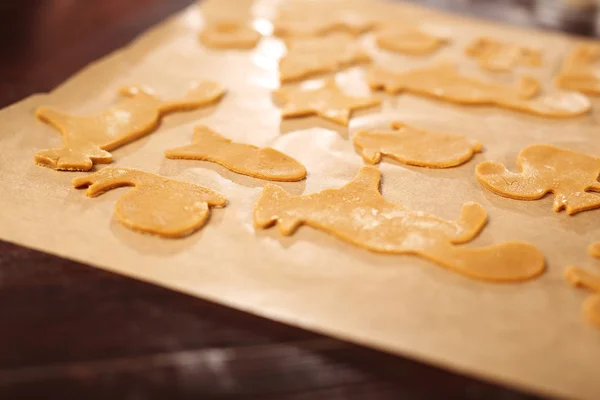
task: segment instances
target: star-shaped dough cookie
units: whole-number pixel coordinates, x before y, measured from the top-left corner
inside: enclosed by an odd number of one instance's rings
[[[276,94],[280,96],[284,102],[282,113],[282,118],[290,118],[316,115],[347,127],[352,111],[371,107],[380,104],[380,100],[373,97],[357,97],[349,96],[339,88],[333,78],[328,78],[322,86],[316,89],[288,88],[279,89]]]

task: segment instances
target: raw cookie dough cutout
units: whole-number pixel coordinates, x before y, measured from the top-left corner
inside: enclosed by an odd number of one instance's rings
[[[214,49],[233,49],[242,50],[254,48],[262,36],[250,25],[242,23],[238,24],[222,23],[209,23],[205,29],[200,34],[200,40],[205,46]]]
[[[474,154],[482,150],[482,144],[463,136],[422,130],[406,125],[401,122],[394,122],[390,125],[394,130],[364,130],[357,132],[353,140],[354,145],[358,150],[364,161],[373,164],[380,163],[383,154],[404,164],[432,168],[447,168],[460,165],[470,160]]]
[[[200,40],[207,47],[214,49],[234,49],[241,50],[254,48],[262,36],[252,26],[252,16],[251,9],[253,4],[253,0],[204,0],[201,5],[201,9],[205,22],[205,27],[200,34]]]
[[[293,158],[270,147],[261,148],[248,144],[236,143],[205,126],[200,126],[195,128],[192,144],[182,147],[166,150],[165,157],[172,159],[186,159],[207,161],[216,163],[234,172],[265,180],[278,181],[299,181],[306,177],[306,168]]]
[[[120,168],[106,167],[95,173],[90,175],[74,179],[72,183],[75,188],[88,187],[85,194],[91,198],[115,188],[125,186],[135,187],[123,195],[116,203],[115,213],[119,221],[129,229],[170,238],[177,238],[189,235],[202,227],[207,221],[209,214],[209,207],[224,207],[227,199],[222,195],[212,190],[199,185],[170,179],[139,170]]]
[[[350,35],[339,33],[317,38],[297,39],[286,40],[287,52],[279,61],[280,83],[293,82],[317,75],[329,72],[334,72],[353,65],[361,63],[370,62],[370,57]]]
[[[419,29],[401,29],[395,27],[383,29],[376,34],[376,42],[379,47],[386,50],[398,53],[417,56],[421,56],[430,55],[449,42],[447,38],[437,36]]]
[[[273,22],[274,34],[281,37],[308,37],[321,36],[333,33],[346,33],[356,36],[373,28],[378,22],[365,6],[365,2],[348,0],[318,0],[302,1],[286,0],[279,9],[279,13]],[[368,2],[372,8],[373,2]]]
[[[70,115],[48,107],[37,108],[36,116],[41,120],[53,126],[62,134],[63,147],[40,151],[35,156],[36,163],[59,170],[72,170],[89,171],[95,163],[112,163],[112,156],[109,152],[156,130],[161,119],[167,114],[179,111],[192,110],[215,103],[221,99],[225,92],[222,86],[214,82],[207,81],[196,85],[181,99],[165,101],[161,100],[149,88],[133,87],[122,88],[120,94],[125,97],[119,101],[117,105],[95,116]]]
[[[492,105],[541,116],[552,117],[571,117],[581,115],[589,111],[591,107],[591,103],[587,97],[578,93],[558,93],[551,95],[534,97],[539,93],[540,85],[537,80],[530,78],[522,78],[516,87],[486,82],[459,74],[455,65],[448,63],[439,63],[432,66],[405,72],[395,72],[379,67],[372,68],[368,76],[369,85],[374,89],[383,89],[389,93],[400,93],[405,91],[415,94],[466,105]]]
[[[565,278],[574,286],[588,289],[594,292],[583,304],[582,309],[583,313],[588,320],[597,327],[600,328],[600,275],[596,275],[578,267],[570,266],[565,271]],[[600,242],[595,242],[588,249],[589,253],[596,258],[600,258]]]
[[[555,197],[553,208],[556,212],[566,209],[567,214],[571,215],[583,211],[594,209],[600,207],[600,196],[589,193],[588,191],[600,191],[600,183],[597,179],[600,172],[600,159],[586,154],[545,144],[536,144],[524,148],[517,157],[517,166],[520,172],[514,173],[507,170],[503,164],[491,161],[483,162],[476,167],[476,175],[480,183],[489,190],[501,196],[519,200],[535,200],[540,199],[548,193],[554,193]]]
[[[281,88],[274,93],[283,100],[284,104],[282,112],[282,118],[291,118],[315,115],[342,125],[347,126],[351,115],[352,111],[372,107],[380,104],[380,100],[373,97],[355,97],[345,94],[337,85],[334,78],[327,78],[321,87],[314,89],[304,89],[299,87],[289,88]]]
[[[477,249],[461,248],[454,245],[468,242],[478,235],[486,223],[487,215],[480,205],[473,203],[464,203],[460,218],[456,221],[448,221],[420,211],[412,211],[399,204],[387,202],[379,192],[380,172],[376,167],[366,166],[361,169],[355,179],[339,189],[329,189],[309,195],[299,196],[290,195],[278,186],[271,184],[266,185],[254,208],[254,223],[257,228],[266,228],[278,223],[281,234],[290,236],[303,224],[328,233],[357,246],[376,252],[395,254],[411,254],[420,256],[463,275],[476,279],[490,281],[524,281],[540,275],[545,269],[544,257],[537,249],[528,243],[508,242]]]
[[[588,252],[591,256],[596,258],[600,258],[600,241],[598,242],[592,243],[588,248]]]
[[[506,43],[493,38],[483,37],[477,38],[466,47],[465,52],[468,56],[475,58],[478,62],[481,68],[491,71],[498,72],[507,72],[518,66],[534,67],[538,67],[542,65],[542,57],[541,52],[537,49],[510,43]]]
[[[576,46],[568,56],[564,60],[560,71],[554,80],[556,86],[566,89],[578,91],[593,95],[600,95],[600,69],[597,64],[600,59],[600,44],[583,43]]]

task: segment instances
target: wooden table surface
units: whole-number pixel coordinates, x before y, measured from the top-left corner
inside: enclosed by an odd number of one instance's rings
[[[154,399],[210,399],[214,398],[301,399],[418,399],[422,398],[521,399],[533,397],[520,392],[456,374],[400,357],[396,357],[294,328],[63,259],[0,241],[0,399]],[[122,46],[144,30],[192,2],[188,0],[24,0],[0,2],[0,108],[36,92],[48,91],[93,60]],[[431,1],[423,2],[526,26],[535,23],[527,1]]]

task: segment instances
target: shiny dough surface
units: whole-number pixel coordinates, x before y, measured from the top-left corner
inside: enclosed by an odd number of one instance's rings
[[[90,66],[50,93],[39,94],[0,112],[0,239],[45,251],[280,321],[464,373],[557,398],[599,399],[600,331],[584,321],[578,311],[589,293],[569,286],[562,276],[567,265],[595,266],[585,247],[600,238],[596,209],[571,216],[551,211],[553,196],[529,202],[506,199],[482,188],[474,175],[475,165],[486,160],[500,162],[512,171],[520,149],[543,143],[599,157],[597,98],[591,97],[592,110],[578,117],[558,119],[543,118],[494,106],[475,107],[413,94],[371,93],[366,82],[369,65],[356,65],[337,73],[336,82],[346,93],[357,97],[374,96],[381,100],[380,109],[354,113],[347,127],[314,117],[281,120],[281,106],[272,100],[272,93],[279,88],[278,59],[285,51],[284,41],[265,34],[254,50],[219,52],[203,46],[197,36],[207,24],[198,6],[191,7],[143,35],[129,46]],[[547,270],[539,278],[520,283],[494,284],[467,278],[420,256],[374,253],[307,226],[284,237],[276,229],[254,229],[253,207],[267,183],[207,162],[166,160],[163,151],[189,144],[196,125],[205,125],[235,142],[276,149],[300,162],[308,170],[307,180],[276,183],[293,197],[338,188],[352,181],[364,163],[351,141],[358,131],[385,128],[393,120],[424,130],[457,134],[484,144],[484,151],[465,165],[447,169],[418,168],[385,161],[376,166],[382,173],[380,191],[387,201],[449,221],[457,220],[463,203],[481,203],[489,221],[479,236],[457,248],[474,250],[512,241],[531,243],[545,256]],[[206,224],[195,234],[173,241],[132,231],[114,217],[116,201],[136,188],[119,188],[90,199],[70,181],[96,172],[62,172],[33,165],[36,152],[62,146],[59,131],[35,118],[35,109],[44,106],[74,115],[95,116],[117,104],[117,92],[125,85],[148,85],[163,99],[179,99],[193,81],[217,81],[228,92],[217,105],[166,116],[156,131],[112,152],[115,160],[108,167],[139,169],[165,178],[200,185],[228,197],[225,209],[212,208]],[[515,88],[517,77],[488,73],[464,55],[464,46],[475,37],[484,36],[544,49],[544,65],[525,71],[541,85],[541,96],[563,93],[552,81],[566,53],[578,43],[575,38],[448,15],[396,1],[388,15],[402,26],[435,26],[452,40],[429,57],[413,57],[379,49],[374,38],[375,29],[356,40],[375,64],[397,72],[423,69],[439,58],[452,59],[462,75]],[[277,16],[274,0],[256,0],[252,10],[258,27]]]

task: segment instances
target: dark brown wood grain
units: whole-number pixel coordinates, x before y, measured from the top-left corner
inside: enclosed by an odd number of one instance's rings
[[[0,399],[177,399],[246,398],[269,399],[522,399],[531,397],[519,392],[459,375],[403,358],[385,354],[266,320],[221,306],[4,242],[0,242]],[[4,106],[36,92],[48,91],[93,60],[124,45],[145,29],[192,2],[188,0],[31,0],[0,2],[0,106]],[[428,1],[460,11],[526,25],[535,24],[528,2],[520,1]]]

